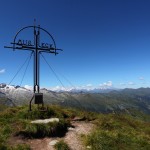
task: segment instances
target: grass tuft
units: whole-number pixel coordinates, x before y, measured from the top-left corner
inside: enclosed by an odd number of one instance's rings
[[[69,146],[62,140],[61,140],[55,144],[54,148],[57,150],[70,150]]]
[[[18,134],[20,134],[26,137],[31,138],[42,138],[47,136],[48,137],[53,137],[57,136],[60,137],[64,136],[67,131],[67,128],[69,125],[68,121],[63,120],[65,119],[60,119],[60,121],[58,122],[52,122],[45,124],[39,123],[41,124],[37,123],[38,124],[34,123],[33,124],[29,122],[27,123],[26,124],[25,128],[24,130],[19,132]]]

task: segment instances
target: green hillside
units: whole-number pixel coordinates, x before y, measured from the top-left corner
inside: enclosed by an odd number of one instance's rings
[[[0,150],[30,150],[30,145],[26,144],[18,144],[18,145],[10,143],[10,139],[14,139],[16,137],[21,137],[25,139],[40,139],[46,137],[63,137],[68,131],[68,127],[72,127],[71,120],[76,117],[81,118],[80,120],[87,122],[94,123],[95,127],[91,133],[87,135],[82,134],[80,137],[82,142],[85,147],[89,147],[92,150],[140,150],[146,150],[150,149],[150,118],[149,116],[137,111],[133,111],[130,115],[124,112],[116,113],[105,114],[90,112],[85,111],[56,105],[49,105],[46,112],[41,112],[37,111],[36,107],[33,107],[33,112],[28,112],[28,107],[26,106],[17,107],[5,108],[1,106],[4,110],[0,112]],[[39,119],[51,118],[52,117],[56,117],[60,119],[60,121],[46,124],[32,124],[30,123],[32,120]],[[59,141],[61,142],[57,144],[56,149],[64,150],[69,148],[63,141]],[[59,148],[62,147],[62,149]]]
[[[43,95],[44,103],[49,105],[50,104],[56,104],[58,105],[72,107],[100,113],[108,113],[124,111],[130,113],[129,109],[130,110],[138,110],[144,113],[149,114],[150,114],[150,88],[140,88],[138,89],[131,89],[117,90],[111,91],[107,93],[96,93],[76,92],[58,92],[49,91],[45,89],[43,89]],[[24,89],[20,89],[21,91],[16,92],[18,91],[15,90],[20,90],[18,89],[13,89],[6,93],[3,91],[4,93],[0,92],[0,104],[8,106],[15,106],[29,104],[29,102],[32,96],[32,92]]]
[[[73,107],[82,108],[86,110],[91,111],[103,113],[107,113],[124,111],[133,110],[138,110],[144,113],[149,114],[150,114],[150,88],[141,88],[137,89],[126,89],[118,91],[112,91],[108,93],[77,93],[79,94],[73,93],[69,96],[64,98],[66,99],[61,104],[58,100],[57,103],[62,105],[64,106],[68,106]],[[50,100],[44,100],[48,103],[50,103]]]

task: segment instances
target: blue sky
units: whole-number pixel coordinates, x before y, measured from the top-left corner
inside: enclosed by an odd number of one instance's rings
[[[127,88],[150,87],[150,8],[150,0],[43,0],[36,1],[38,0],[1,0],[0,9],[0,21],[1,19],[0,30],[0,83],[9,83],[20,66],[31,53],[27,51],[18,51],[20,50],[13,51],[10,49],[5,49],[3,45],[9,45],[17,31],[24,26],[33,25],[34,18],[36,18],[36,23],[40,25],[51,33],[55,39],[58,48],[62,48],[64,52],[61,52],[56,56],[49,54],[44,54],[45,57],[66,87],[71,86],[64,78],[64,75],[75,87],[85,87],[89,88],[106,86],[104,87]],[[40,85],[43,87],[54,87],[62,86],[41,57],[41,74]],[[33,85],[33,62],[32,59],[24,79],[22,85]],[[20,84],[25,68],[24,68],[13,82],[12,84]],[[32,39],[31,35],[29,35],[28,39]],[[46,40],[45,36],[42,40]]]

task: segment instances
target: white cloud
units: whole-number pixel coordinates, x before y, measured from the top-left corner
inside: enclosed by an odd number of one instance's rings
[[[89,91],[97,89],[104,89],[111,88],[113,86],[112,81],[109,81],[105,82],[99,85],[100,86],[95,86],[91,84],[81,85],[83,86],[70,87],[72,86],[68,87],[57,86],[53,87],[47,87],[48,90],[57,91],[66,91],[77,90],[81,91],[79,90],[85,91],[83,90]]]
[[[76,89],[81,90],[81,89],[88,90],[93,90],[94,86],[92,84],[89,84],[85,85],[76,87]]]
[[[105,82],[99,85],[99,86],[103,88],[108,87],[112,87],[113,83],[112,85],[112,81],[109,81]]]
[[[5,73],[6,70],[5,69],[1,69],[0,71],[0,75],[1,74]]]
[[[128,82],[128,85],[135,85],[135,83],[133,82]]]
[[[85,86],[89,87],[92,87],[92,84],[88,84]]]
[[[61,86],[57,86],[53,87],[47,88],[48,90],[57,91],[69,91],[73,88],[67,87],[65,87],[65,88]]]
[[[78,90],[88,90],[89,91],[94,89],[95,88],[92,84],[88,84],[86,85],[74,87],[66,87],[58,86],[46,88],[53,91],[65,91]]]
[[[145,80],[144,77],[140,76],[142,77],[139,77],[139,80]]]
[[[27,85],[25,85],[24,88],[31,90],[33,90],[33,86]]]

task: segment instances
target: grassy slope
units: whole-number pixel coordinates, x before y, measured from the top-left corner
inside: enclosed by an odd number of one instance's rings
[[[48,112],[38,112],[35,107],[32,112],[28,112],[28,107],[26,106],[19,107],[7,108],[0,112],[0,149],[9,150],[9,149],[13,150],[18,149],[26,150],[31,149],[26,145],[21,145],[14,147],[9,146],[7,141],[10,136],[16,136],[20,134],[29,138],[39,138],[47,136],[51,137],[52,136],[61,136],[60,133],[61,131],[65,131],[70,124],[70,119],[76,116],[80,116],[78,117],[84,118],[88,121],[91,120],[97,127],[90,135],[86,136],[82,136],[83,143],[87,146],[90,146],[92,150],[106,150],[110,149],[117,150],[139,149],[144,150],[148,150],[150,147],[150,121],[149,116],[139,113],[138,111],[132,112],[132,117],[124,113],[116,114],[97,114],[95,113],[82,111],[74,109],[51,105],[52,106],[48,106]],[[31,125],[29,121],[36,119],[50,118],[51,117],[60,117],[60,123],[56,123],[45,125]]]
[[[97,126],[97,127],[91,134],[86,137],[85,138],[85,142],[87,146],[91,146],[93,150],[117,150],[115,149],[124,150],[131,150],[129,149],[136,150],[138,149],[143,150],[148,150],[150,147],[150,122],[146,122],[132,117],[124,114],[109,114],[105,115],[99,115],[98,119],[94,122]]]

